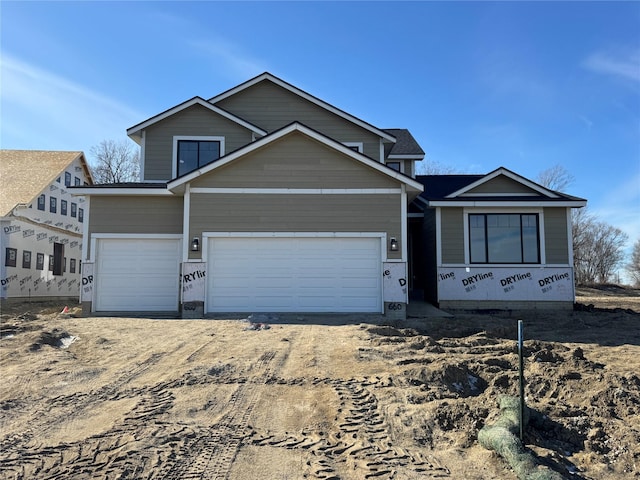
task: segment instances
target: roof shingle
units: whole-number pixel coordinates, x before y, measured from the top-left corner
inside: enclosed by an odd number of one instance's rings
[[[70,163],[80,156],[85,156],[79,151],[49,151],[27,150],[0,150],[0,182],[2,186],[0,190],[0,216],[4,216],[10,213],[13,208],[19,204],[26,204],[32,201],[49,183],[53,182]]]

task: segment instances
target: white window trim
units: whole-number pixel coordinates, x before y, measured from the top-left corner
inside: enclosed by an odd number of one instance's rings
[[[546,265],[545,235],[544,224],[544,209],[540,208],[519,208],[515,209],[493,208],[463,208],[463,215],[464,239],[464,259],[465,265],[471,266],[488,265],[511,266],[536,265]],[[493,264],[489,263],[481,264],[471,264],[470,260],[469,241],[469,213],[478,214],[538,214],[539,223],[538,227],[540,255],[540,264]]]
[[[180,135],[178,136],[173,136],[172,166],[172,178],[176,178],[178,175],[178,171],[177,150],[178,142],[186,140],[187,141],[218,141],[220,144],[220,157],[223,157],[225,154],[225,136],[206,136]],[[194,170],[197,170],[202,167],[199,167]]]
[[[343,142],[343,146],[344,145],[350,148],[355,147],[357,147],[359,153],[363,153],[363,142]]]

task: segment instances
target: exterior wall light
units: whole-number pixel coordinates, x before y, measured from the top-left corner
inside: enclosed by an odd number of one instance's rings
[[[398,251],[399,247],[397,239],[394,237],[393,236],[390,240],[389,246],[389,250],[393,252],[394,252]]]
[[[191,251],[196,252],[200,250],[200,243],[198,238],[196,237],[194,237],[191,243]]]

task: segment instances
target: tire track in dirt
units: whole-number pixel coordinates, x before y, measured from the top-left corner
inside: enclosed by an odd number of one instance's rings
[[[250,431],[249,420],[258,402],[262,389],[272,376],[274,368],[271,364],[276,355],[275,351],[268,351],[261,355],[255,365],[250,368],[257,372],[253,375],[254,380],[240,383],[231,396],[224,413],[218,422],[207,429],[192,442],[183,446],[175,457],[174,463],[152,478],[168,480],[186,480],[197,479],[208,480],[228,478],[229,472],[241,444]]]
[[[172,395],[165,391],[165,385],[161,384],[151,387],[122,389],[129,383],[143,374],[163,357],[165,353],[154,353],[133,368],[124,372],[112,382],[94,391],[62,395],[49,399],[42,397],[37,403],[43,406],[38,410],[31,413],[28,422],[31,427],[19,436],[3,438],[0,442],[2,454],[0,461],[1,479],[56,478],[73,478],[74,472],[81,470],[99,472],[103,466],[113,463],[113,456],[107,452],[115,452],[122,447],[122,439],[132,435],[140,422],[158,415],[171,408]],[[125,398],[140,398],[140,400],[124,419],[122,424],[107,432],[88,438],[82,442],[65,443],[52,447],[42,447],[38,445],[38,438],[48,431],[52,425],[64,424],[67,419],[86,416],[85,410],[97,402],[121,400]],[[86,452],[89,445],[95,453],[88,464],[86,458],[82,459],[82,451]],[[99,457],[106,456],[105,460],[100,461]]]
[[[428,458],[423,454],[394,446],[390,426],[377,398],[370,388],[380,384],[380,378],[358,380],[314,379],[312,385],[324,384],[331,385],[335,391],[339,400],[338,414],[334,420],[335,430],[328,433],[303,430],[299,435],[289,435],[283,438],[261,435],[255,431],[250,441],[251,445],[308,450],[314,458],[307,462],[308,472],[305,478],[336,480],[341,478],[388,479],[395,478],[399,469],[418,475],[422,478],[450,478],[450,471],[434,459]]]

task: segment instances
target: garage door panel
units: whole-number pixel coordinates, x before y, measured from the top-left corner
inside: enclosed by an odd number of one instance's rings
[[[174,311],[178,310],[180,241],[176,239],[119,239],[98,239],[96,282],[96,311]]]
[[[338,237],[249,237],[245,238],[209,238],[207,311],[234,311],[243,312],[260,311],[381,312],[381,243],[379,238],[371,237],[346,238]]]

